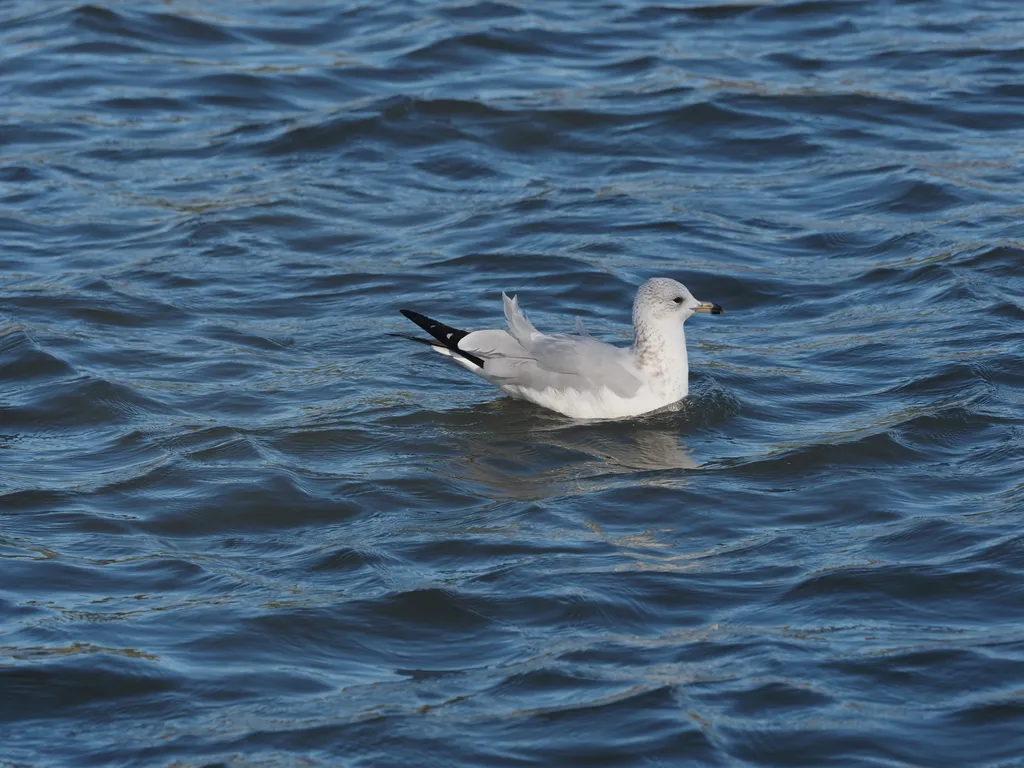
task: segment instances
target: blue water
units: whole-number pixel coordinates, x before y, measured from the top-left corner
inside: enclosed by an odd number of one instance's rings
[[[7,0],[0,16],[0,766],[1024,766],[1024,84],[1024,6],[1016,0],[598,3],[576,0],[355,3],[221,0],[95,3]],[[679,410],[616,423],[577,423],[502,395],[430,351],[385,335],[416,330],[396,310],[408,306],[464,329],[501,323],[500,292],[516,293],[542,331],[568,331],[579,314],[595,336],[625,344],[635,286],[653,275],[672,276],[728,314],[688,322],[692,393]]]

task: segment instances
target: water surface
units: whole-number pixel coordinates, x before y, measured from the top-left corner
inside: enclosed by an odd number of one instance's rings
[[[483,765],[1024,766],[1024,409],[1022,148],[1024,144],[1024,10],[1016,0],[805,2],[316,2],[6,2],[0,17],[0,766],[478,766]],[[500,291],[516,292],[540,329],[566,332],[579,314],[596,336],[625,343],[634,288],[652,275],[671,275],[728,313],[689,321],[692,396],[678,410],[620,423],[580,424],[507,399],[430,352],[384,334],[414,330],[396,311],[404,305],[470,329],[500,322]]]

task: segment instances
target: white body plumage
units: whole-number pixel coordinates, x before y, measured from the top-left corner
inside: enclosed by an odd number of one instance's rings
[[[688,394],[688,366],[684,322],[696,312],[723,314],[718,304],[698,302],[682,284],[667,278],[654,278],[641,285],[633,305],[634,342],[631,347],[622,348],[593,339],[577,323],[578,335],[542,335],[528,320],[515,299],[502,294],[508,330],[460,331],[404,309],[403,313],[434,336],[433,348],[514,397],[529,401],[575,419],[619,419],[642,414],[676,403]]]

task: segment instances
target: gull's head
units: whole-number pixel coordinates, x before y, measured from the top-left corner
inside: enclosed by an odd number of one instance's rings
[[[718,304],[698,301],[684,285],[670,278],[652,278],[643,283],[639,288],[633,307],[634,324],[642,322],[673,323],[683,323],[695,313],[724,314],[724,310]]]

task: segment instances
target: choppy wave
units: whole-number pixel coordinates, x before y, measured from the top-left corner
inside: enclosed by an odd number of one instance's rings
[[[538,4],[485,1],[441,4],[34,3],[18,0],[0,17],[0,198],[0,635],[0,763],[15,765],[166,764],[533,764],[1012,765],[1021,758],[1022,611],[1022,244],[1019,147],[1023,21],[1015,3],[761,2]],[[693,394],[681,407],[627,423],[578,424],[502,398],[434,358],[391,342],[399,306],[415,306],[471,328],[496,322],[501,290],[519,293],[538,326],[565,331],[579,314],[595,335],[624,342],[634,286],[651,274],[670,274],[728,309],[725,317],[690,321]]]

